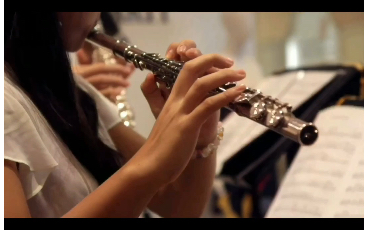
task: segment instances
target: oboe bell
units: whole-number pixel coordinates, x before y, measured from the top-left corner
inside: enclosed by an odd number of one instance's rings
[[[318,130],[312,123],[301,120],[295,117],[292,112],[292,108],[289,104],[281,102],[277,99],[264,95],[258,90],[248,88],[235,100],[226,107],[241,116],[246,117],[302,145],[312,145],[318,139]],[[131,46],[125,42],[117,40],[94,29],[88,36],[87,41],[93,44],[110,50],[118,57],[123,58],[127,61],[132,63],[141,70],[148,70],[154,73],[158,79],[166,84],[167,88],[172,88],[184,64],[183,62],[172,61],[160,57],[159,54],[147,53],[140,50],[135,46]],[[210,92],[211,95],[221,93],[232,87],[237,85],[234,83],[228,83]]]

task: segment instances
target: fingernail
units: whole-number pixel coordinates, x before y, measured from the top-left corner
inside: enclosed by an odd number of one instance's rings
[[[186,46],[182,45],[181,44],[178,48],[178,52],[180,53],[184,53],[186,50]]]
[[[237,87],[237,91],[239,92],[243,92],[246,88],[247,87],[243,84],[242,84],[238,86]]]
[[[234,62],[231,58],[227,58],[226,60],[229,64],[233,64]]]
[[[193,51],[196,56],[199,56],[201,54],[197,49],[193,49],[195,50]]]
[[[191,49],[186,50],[186,54],[191,53],[194,55],[199,56],[199,52],[198,49],[194,48],[189,48]]]
[[[173,58],[173,50],[169,50],[167,54],[166,53],[166,58],[169,59]]]
[[[247,73],[243,70],[239,70],[237,71],[238,75],[243,76],[247,75],[245,74]]]

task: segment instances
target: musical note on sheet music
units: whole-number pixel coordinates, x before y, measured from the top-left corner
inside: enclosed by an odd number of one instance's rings
[[[297,193],[292,191],[288,192],[290,191],[283,193],[281,197],[284,199],[295,199],[295,198],[299,199],[308,200],[310,202],[327,203],[328,201],[328,199],[327,199],[316,197],[306,192],[301,192]]]
[[[278,206],[275,210],[276,212],[291,211],[295,213],[293,214],[300,215],[311,217],[313,218],[322,217],[322,213],[319,207],[317,206],[309,206],[296,203],[291,204],[293,205],[282,205]]]
[[[356,214],[353,212],[345,211],[341,211],[343,212],[337,212],[336,215],[335,213],[333,217],[336,218],[362,218],[362,214]]]
[[[320,137],[317,143],[313,146],[301,148],[285,177],[273,202],[266,216],[267,218],[299,217],[323,217],[327,218],[354,217],[364,217],[364,154],[363,150],[364,144],[364,128],[362,124],[364,119],[364,112],[363,108],[350,106],[340,106],[326,109],[319,114],[315,122],[320,129]],[[321,200],[324,202],[312,202],[315,200]]]
[[[290,188],[295,188],[306,187],[317,189],[321,191],[336,191],[336,187],[334,183],[330,180],[300,180],[296,181],[291,179],[289,180],[285,187]]]
[[[312,162],[317,161],[321,161],[326,162],[339,164],[343,165],[347,165],[349,161],[340,157],[341,158],[339,158],[335,156],[331,156],[334,154],[329,154],[325,151],[321,150],[317,152],[319,153],[317,154],[312,154],[305,156],[301,157],[301,160],[299,161],[308,161]],[[312,148],[310,152],[313,152]],[[318,148],[317,150],[319,150]]]

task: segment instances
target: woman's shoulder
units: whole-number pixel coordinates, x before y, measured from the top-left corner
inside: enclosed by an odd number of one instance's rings
[[[42,114],[35,105],[26,93],[19,86],[13,78],[9,77],[9,75],[5,73],[4,80],[4,130],[5,138],[16,137],[20,135],[39,134],[43,133],[51,135],[53,133],[49,127]]]
[[[9,77],[9,74],[5,73],[4,80],[4,128],[5,134],[11,130],[13,130],[28,121],[27,117],[28,117],[26,108],[28,103],[25,96],[22,91],[17,85],[14,80]]]

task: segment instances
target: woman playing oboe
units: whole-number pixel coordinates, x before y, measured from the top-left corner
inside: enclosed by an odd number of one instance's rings
[[[210,194],[215,172],[216,147],[222,134],[218,127],[219,109],[232,101],[244,90],[245,86],[238,86],[218,95],[207,98],[207,92],[228,82],[243,80],[246,72],[228,69],[234,64],[231,60],[216,54],[202,55],[193,41],[186,41],[169,45],[167,58],[186,61],[174,87],[169,95],[163,95],[157,86],[153,75],[148,75],[141,88],[157,120],[148,138],[144,138],[122,124],[115,107],[82,77],[73,76],[67,54],[79,49],[99,18],[100,12],[10,12],[6,11],[5,18],[4,137],[4,217],[82,217],[86,218],[105,217],[138,217],[144,209],[148,208],[163,217],[199,217],[202,213]],[[45,61],[40,65],[40,58]]]

